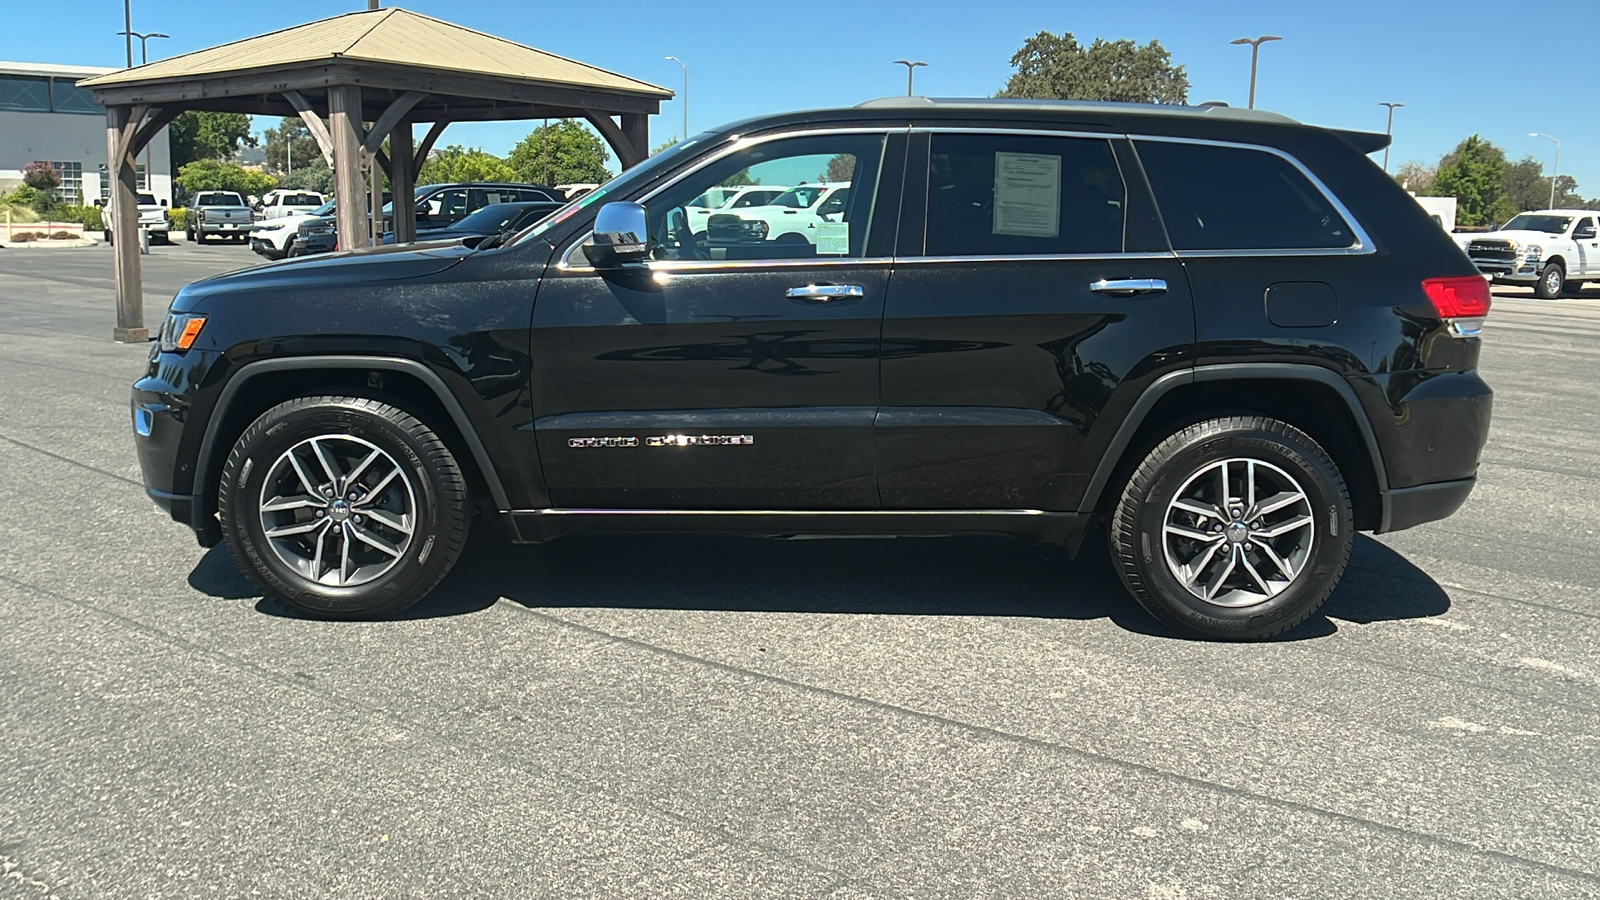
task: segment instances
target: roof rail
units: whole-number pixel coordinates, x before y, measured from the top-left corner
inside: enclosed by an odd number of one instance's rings
[[[1103,101],[1002,98],[940,98],[895,96],[876,99],[859,104],[857,108],[872,109],[942,109],[983,111],[1018,110],[1064,113],[1107,113],[1160,116],[1195,117],[1292,124],[1299,124],[1297,120],[1277,113],[1215,105],[1191,106]]]

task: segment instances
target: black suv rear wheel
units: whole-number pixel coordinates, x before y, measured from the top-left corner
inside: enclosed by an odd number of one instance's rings
[[[450,450],[430,428],[407,412],[376,400],[328,396],[289,400],[268,410],[239,437],[222,472],[218,503],[223,530],[237,565],[269,594],[304,612],[326,618],[354,618],[392,614],[420,600],[445,576],[461,552],[468,529],[466,480]]]
[[[1263,417],[1237,416],[1203,421],[1172,434],[1152,450],[1130,477],[1112,516],[1111,547],[1120,576],[1134,597],[1159,620],[1196,636],[1225,640],[1259,639],[1284,633],[1313,614],[1328,597],[1342,574],[1351,548],[1353,519],[1349,494],[1336,464],[1312,438],[1285,422]]]

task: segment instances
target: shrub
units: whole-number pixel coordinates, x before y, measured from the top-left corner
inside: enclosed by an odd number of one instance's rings
[[[75,222],[83,225],[86,231],[103,230],[104,226],[102,212],[99,207],[74,205],[57,207],[51,214],[56,220]]]
[[[169,209],[169,227],[171,232],[181,232],[186,230],[187,216],[187,209],[183,207],[177,207]]]
[[[36,236],[34,232],[22,232],[14,234],[11,238],[11,241],[16,242],[30,242],[34,240]]]
[[[49,239],[54,240],[74,240],[78,238],[78,235],[64,230],[59,230],[49,235]]]

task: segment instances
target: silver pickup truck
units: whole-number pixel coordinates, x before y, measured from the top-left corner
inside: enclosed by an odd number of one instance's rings
[[[229,191],[201,191],[196,194],[190,206],[185,228],[189,241],[205,244],[210,236],[218,236],[241,242],[247,238],[253,223],[252,210],[238,193]]]

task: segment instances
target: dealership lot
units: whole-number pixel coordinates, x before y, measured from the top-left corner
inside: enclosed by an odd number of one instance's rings
[[[203,896],[807,897],[1576,897],[1600,895],[1600,556],[1599,552],[1600,299],[1535,301],[1522,289],[1500,295],[1486,331],[1482,370],[1498,396],[1479,489],[1457,517],[1392,536],[1359,538],[1349,572],[1322,614],[1281,643],[1215,646],[1171,638],[1131,604],[1095,544],[1073,563],[1058,550],[993,539],[774,541],[702,537],[577,538],[541,547],[507,547],[483,533],[439,593],[398,622],[307,622],[258,597],[220,548],[206,552],[143,497],[129,433],[127,395],[147,350],[111,343],[110,253],[103,248],[0,252],[0,514],[0,897]],[[182,282],[259,260],[242,247],[175,244],[145,257],[146,317],[152,328]]]

